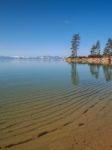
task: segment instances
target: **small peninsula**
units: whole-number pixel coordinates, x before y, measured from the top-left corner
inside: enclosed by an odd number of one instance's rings
[[[112,64],[112,55],[111,57],[107,56],[98,57],[94,57],[86,56],[88,57],[84,56],[80,56],[78,57],[70,57],[66,58],[66,61],[69,63],[74,63],[72,62],[80,63],[84,63],[97,64]]]
[[[77,52],[79,47],[80,42],[80,38],[79,34],[74,34],[71,42],[71,56],[67,57],[65,60],[69,63],[83,63],[98,64],[112,64],[112,39],[110,38],[108,39],[104,49],[103,50],[102,54],[101,52],[101,48],[99,39],[96,43],[96,44],[93,45],[90,50],[90,55],[86,56],[77,56]]]

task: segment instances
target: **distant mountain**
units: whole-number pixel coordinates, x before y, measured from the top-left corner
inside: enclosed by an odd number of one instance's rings
[[[14,57],[8,56],[0,56],[0,59],[14,59]]]
[[[19,60],[23,59],[22,60],[30,59],[43,60],[64,60],[64,57],[58,56],[40,56],[32,57],[28,56],[30,57],[22,56],[0,56],[0,60],[7,60],[5,59],[10,60],[21,59]]]

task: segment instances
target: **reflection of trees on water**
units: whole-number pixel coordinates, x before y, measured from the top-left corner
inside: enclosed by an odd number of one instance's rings
[[[90,72],[92,76],[96,79],[99,79],[100,78],[100,74],[101,72],[101,76],[103,72],[106,81],[108,81],[112,80],[112,65],[107,65],[93,64],[88,64],[89,66]],[[78,85],[79,83],[79,78],[78,67],[77,69],[78,66],[77,65],[79,64],[75,63],[71,63],[71,76],[72,84],[74,85]],[[82,76],[81,74],[80,76]]]
[[[108,81],[112,80],[112,65],[104,65],[103,67],[103,71],[105,76],[105,80]]]
[[[91,75],[95,77],[97,80],[99,77],[99,71],[101,66],[102,66],[104,74],[105,80],[107,81],[112,80],[112,65],[105,65],[93,64],[89,64],[90,68]]]
[[[91,75],[95,77],[97,80],[99,77],[99,73],[100,65],[98,64],[89,64],[90,68]]]
[[[78,85],[79,81],[79,78],[77,70],[77,64],[75,63],[71,63],[71,76],[72,82],[74,85]]]

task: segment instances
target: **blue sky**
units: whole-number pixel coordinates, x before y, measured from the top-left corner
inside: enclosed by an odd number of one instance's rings
[[[50,55],[58,55],[65,56],[70,55],[71,40],[74,33],[79,33],[81,37],[81,41],[80,48],[77,55],[85,55],[89,54],[89,51],[92,45],[99,39],[103,50],[104,45],[108,38],[108,37],[112,37],[112,7],[111,9],[112,4],[111,0],[98,0],[100,1],[94,0],[93,1],[87,0],[0,0],[0,55],[18,55],[23,56],[23,55],[27,56]]]

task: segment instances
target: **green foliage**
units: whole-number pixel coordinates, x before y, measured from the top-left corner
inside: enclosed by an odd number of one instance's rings
[[[110,38],[109,38],[104,49],[103,55],[108,56],[112,56],[112,39]]]
[[[90,52],[91,54],[91,56],[96,56],[100,55],[100,48],[101,50],[100,46],[100,42],[98,40],[95,45],[93,45]]]
[[[74,34],[71,42],[72,47],[71,48],[72,52],[71,57],[77,57],[77,52],[80,42],[80,38],[79,34]]]
[[[98,57],[98,58],[106,56],[112,56],[112,40],[110,37],[107,41],[107,42],[103,51],[103,54],[101,54],[101,50],[100,41],[99,40],[95,43],[97,44],[95,44],[91,47],[90,54],[88,57],[93,57],[94,58]],[[71,56],[70,57],[72,58],[77,57],[77,51],[79,47],[80,42],[80,38],[79,34],[74,34],[71,42],[71,48],[72,52],[71,50]]]

